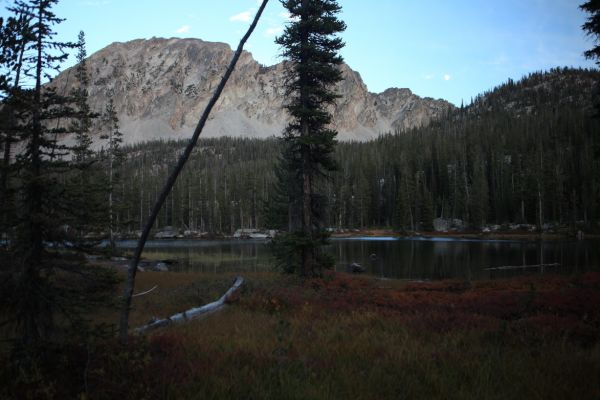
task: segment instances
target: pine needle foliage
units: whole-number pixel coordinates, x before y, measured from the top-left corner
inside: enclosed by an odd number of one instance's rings
[[[292,118],[283,135],[284,147],[280,167],[284,172],[278,176],[285,181],[284,187],[288,194],[288,234],[275,242],[275,253],[283,269],[288,272],[296,272],[303,276],[319,275],[322,268],[331,265],[331,261],[324,258],[319,249],[326,242],[327,236],[324,229],[326,199],[323,193],[323,184],[336,168],[333,155],[335,148],[337,132],[329,128],[331,117],[327,107],[335,103],[338,96],[332,87],[343,78],[339,66],[344,61],[338,53],[344,44],[337,34],[345,30],[346,25],[336,17],[342,8],[334,0],[288,0],[281,2],[289,12],[291,20],[284,32],[276,41],[282,48],[282,56],[287,59],[286,93],[289,101],[286,107]]]

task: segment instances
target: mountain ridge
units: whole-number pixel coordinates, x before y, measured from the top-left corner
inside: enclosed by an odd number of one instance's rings
[[[229,45],[219,42],[210,42],[199,39],[153,38],[112,43],[85,59],[90,76],[89,101],[92,111],[101,112],[112,96],[126,144],[155,139],[179,139],[189,137],[214,88],[218,83],[233,53]],[[249,52],[244,51],[203,132],[203,137],[261,137],[280,136],[289,118],[284,108],[285,100],[284,82],[285,62],[269,66],[260,65]],[[341,67],[344,79],[336,88],[341,97],[332,109],[332,127],[338,130],[340,140],[369,140],[388,132],[398,132],[418,126],[426,126],[431,120],[444,115],[456,107],[445,100],[419,97],[406,88],[389,88],[380,93],[369,92],[359,73],[344,63]],[[64,71],[53,80],[52,85],[67,91],[77,85],[72,78],[73,67]],[[97,119],[92,128],[93,137],[98,137],[103,128]]]

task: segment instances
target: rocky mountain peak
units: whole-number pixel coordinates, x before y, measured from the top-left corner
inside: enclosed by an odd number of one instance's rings
[[[154,38],[113,43],[90,56],[87,60],[91,81],[89,89],[89,101],[92,109],[101,112],[112,96],[120,121],[125,141],[131,143],[156,139],[178,139],[190,136],[200,115],[233,55],[231,48],[225,43],[208,42],[197,39]],[[203,137],[233,136],[254,137],[280,136],[288,120],[284,107],[284,62],[266,68],[255,61],[250,53],[244,51],[204,131]],[[332,109],[334,128],[338,130],[340,140],[371,140],[380,134],[428,124],[431,119],[445,114],[454,107],[449,102],[416,96],[408,89],[391,88],[379,94],[370,93],[359,74],[343,63],[342,70],[344,79],[336,88],[341,97]],[[73,84],[73,67],[61,73],[52,84],[67,91]],[[103,129],[97,120],[93,130],[98,133]]]

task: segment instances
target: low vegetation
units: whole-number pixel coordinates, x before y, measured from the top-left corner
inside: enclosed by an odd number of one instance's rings
[[[21,376],[18,369],[6,368],[2,377],[13,384],[2,388],[2,396],[22,398],[107,398],[401,398],[596,399],[600,394],[600,345],[600,273],[588,273],[571,277],[535,275],[483,282],[450,281],[416,282],[371,279],[331,273],[320,279],[304,280],[272,273],[248,274],[247,283],[228,308],[216,315],[181,326],[160,330],[148,337],[138,337],[126,348],[110,340],[63,348],[60,352],[49,348],[39,363],[36,376]],[[142,292],[158,284],[157,290],[134,299],[131,326],[141,325],[154,316],[163,317],[218,298],[230,285],[234,277],[222,275],[148,272],[140,274],[136,291]],[[104,321],[113,316],[102,315]]]

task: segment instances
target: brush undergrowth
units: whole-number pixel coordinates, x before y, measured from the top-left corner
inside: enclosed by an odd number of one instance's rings
[[[206,319],[159,331],[148,337],[134,338],[127,349],[112,341],[63,346],[61,351],[50,349],[37,358],[35,374],[24,375],[14,368],[5,368],[2,377],[9,382],[0,392],[8,398],[173,399],[239,398],[250,399],[412,398],[479,399],[600,399],[600,274],[590,273],[573,277],[533,276],[482,282],[447,281],[427,283],[406,283],[334,274],[306,282],[293,277],[265,273],[252,275],[227,309]],[[232,276],[161,273],[140,274],[139,291],[158,285],[156,292],[135,299],[131,325],[141,324],[153,314],[161,317],[217,299],[232,282]]]

